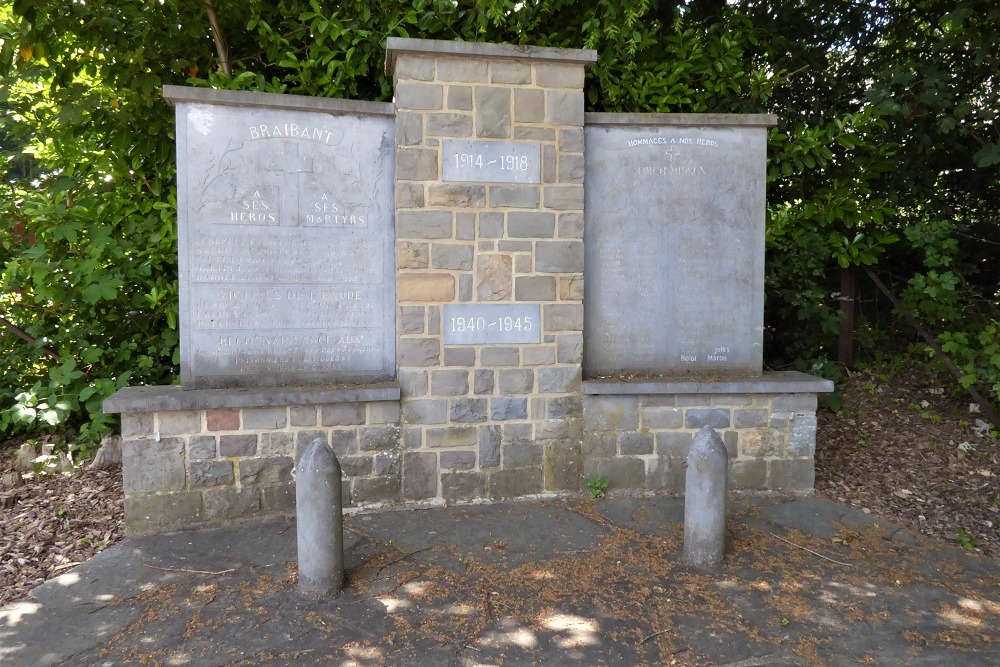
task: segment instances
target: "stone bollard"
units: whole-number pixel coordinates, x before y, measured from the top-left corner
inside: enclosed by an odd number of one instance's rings
[[[720,436],[710,426],[705,426],[695,436],[688,456],[684,510],[684,560],[690,565],[703,568],[715,568],[721,565],[725,549],[725,530],[728,463],[728,453]]]
[[[344,575],[343,520],[341,467],[332,449],[318,437],[306,446],[299,459],[296,472],[296,506],[299,591],[311,597],[324,597],[338,594],[343,586]]]

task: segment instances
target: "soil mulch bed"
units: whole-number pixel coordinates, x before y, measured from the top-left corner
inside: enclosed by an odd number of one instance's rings
[[[1000,558],[1000,442],[977,424],[977,416],[960,397],[948,396],[952,384],[919,368],[888,377],[866,372],[856,373],[837,385],[845,400],[841,413],[819,412],[816,491],[821,496],[860,508],[921,533],[950,541],[993,558]],[[124,534],[121,468],[101,469],[82,464],[73,476],[59,473],[27,476],[22,486],[0,490],[0,496],[10,497],[0,512],[0,606],[25,596],[31,589],[120,540]],[[8,455],[0,459],[0,478],[13,469]]]

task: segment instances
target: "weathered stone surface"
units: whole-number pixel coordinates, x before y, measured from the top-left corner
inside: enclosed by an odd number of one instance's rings
[[[366,476],[371,474],[373,470],[373,456],[343,456],[338,458],[343,474],[348,477],[353,477]]]
[[[522,363],[526,366],[546,366],[554,364],[556,359],[555,348],[549,345],[529,347],[524,348],[522,356]]]
[[[582,360],[582,334],[578,333],[565,333],[557,336],[557,352],[556,359],[559,364],[579,364]]]
[[[488,492],[491,497],[497,499],[511,498],[542,493],[544,481],[541,468],[519,468],[521,469],[499,470],[489,473],[488,482]]]
[[[365,427],[360,429],[359,438],[360,449],[363,451],[381,451],[395,449],[399,447],[400,428],[395,425],[387,425],[383,426],[377,426]]]
[[[450,417],[452,422],[461,423],[478,423],[485,422],[487,418],[487,399],[481,398],[457,398],[452,400],[451,404]]]
[[[685,412],[685,427],[695,429],[701,428],[705,426],[709,426],[715,428],[729,428],[731,421],[731,415],[729,409],[690,409]]]
[[[329,432],[329,442],[335,454],[339,457],[349,456],[358,453],[358,433],[356,429],[352,428],[345,429],[335,429]],[[323,439],[328,436],[326,431],[305,431],[297,434],[297,453],[302,451],[303,447],[317,438]]]
[[[557,182],[557,152],[555,146],[549,145],[543,146],[542,161],[542,182],[546,184],[551,184]]]
[[[486,476],[479,472],[449,472],[441,474],[442,497],[448,502],[478,499],[484,497],[486,484]]]
[[[486,204],[486,187],[481,185],[457,184],[447,183],[429,186],[427,199],[428,205],[433,206],[464,208],[483,208]]]
[[[478,221],[479,237],[484,239],[499,238],[504,235],[504,213],[498,212],[481,212],[478,216]]]
[[[642,459],[619,457],[610,459],[588,459],[584,467],[584,476],[589,477],[602,477],[608,480],[608,491],[643,488],[646,476],[645,465]]]
[[[445,211],[399,211],[397,215],[397,239],[444,239],[453,237],[453,217],[451,212]],[[434,178],[436,179],[436,164]]]
[[[770,412],[766,409],[746,409],[744,410],[734,410],[732,415],[733,419],[732,425],[736,428],[755,428],[768,426],[770,416]]]
[[[367,422],[369,425],[384,424],[394,424],[399,422],[401,413],[401,408],[399,402],[395,401],[380,401],[367,404]]]
[[[404,401],[403,406],[403,422],[410,424],[442,424],[447,420],[448,406],[446,399],[416,399]]]
[[[815,452],[817,420],[815,415],[797,415],[792,421],[789,433],[787,449],[789,456],[813,456]]]
[[[684,457],[659,456],[649,461],[647,465],[646,482],[646,489],[652,491],[683,492],[685,488],[686,466],[686,453]]]
[[[222,457],[238,457],[255,456],[257,453],[257,442],[258,438],[257,434],[241,434],[237,435],[219,435],[219,455]]]
[[[429,267],[429,244],[425,243],[406,241],[400,241],[398,244],[397,259],[398,268],[403,269],[425,269]]]
[[[569,125],[582,126],[584,122],[584,97],[582,91],[547,91],[546,102],[546,122],[558,125]]]
[[[440,453],[440,466],[442,470],[464,470],[473,469],[476,464],[476,453],[471,451],[444,451]]]
[[[475,132],[477,137],[488,138],[506,139],[510,137],[511,131],[511,93],[510,89],[500,88],[478,87],[475,92],[475,105],[477,110]]]
[[[240,491],[235,489],[219,487],[219,488],[205,489],[202,493],[202,498],[204,517],[209,520],[220,519],[229,519],[246,518],[261,510],[261,501],[259,489],[252,489]]]
[[[580,418],[582,415],[583,398],[579,396],[566,396],[548,399],[545,412],[546,419],[560,419],[569,417]]]
[[[643,455],[653,453],[654,437],[647,433],[629,432],[627,433],[622,433],[619,439],[620,454],[624,455]]]
[[[742,456],[757,458],[779,455],[781,451],[781,434],[770,429],[762,428],[741,432],[739,440],[740,452]]]
[[[509,238],[553,238],[555,225],[555,214],[547,212],[529,211],[513,211],[508,213],[507,228]]]
[[[558,237],[566,239],[582,239],[584,235],[584,222],[583,215],[576,213],[560,213],[558,219]]]
[[[492,83],[505,84],[530,84],[532,81],[532,73],[530,64],[506,61],[494,61],[490,63],[490,80]]]
[[[379,452],[373,458],[373,470],[375,475],[399,475],[401,467],[401,454],[394,452]]]
[[[543,63],[534,63],[535,84],[544,88],[557,88],[582,89],[584,80],[584,68],[581,64]]]
[[[438,60],[437,69],[437,77],[439,81],[450,82],[486,83],[489,63],[485,60],[470,58],[443,58]]]
[[[565,301],[582,301],[584,293],[584,277],[581,275],[564,275],[559,277],[559,299]]]
[[[576,185],[552,185],[543,188],[543,201],[546,208],[561,210],[584,210],[584,190],[582,186]]]
[[[504,369],[499,371],[499,393],[505,395],[532,393],[534,386],[534,371],[527,369]]]
[[[248,408],[243,410],[242,422],[244,430],[259,430],[284,428],[287,423],[287,410],[283,407],[274,407],[270,408]]]
[[[559,133],[559,150],[564,153],[583,153],[584,149],[584,131],[583,127],[573,127],[571,128],[561,129]]]
[[[474,348],[463,346],[446,346],[444,350],[444,366],[453,366],[470,367],[475,365],[476,352]]]
[[[186,435],[200,433],[202,429],[201,411],[192,410],[194,411],[182,411],[160,412],[158,415],[158,432],[162,435]]]
[[[583,184],[585,173],[583,156],[579,155],[564,155],[559,159],[558,176],[559,182],[570,184]]]
[[[469,388],[469,371],[466,369],[431,370],[431,393],[438,396],[464,396],[468,394]]]
[[[294,463],[292,457],[282,456],[262,458],[253,458],[240,460],[238,464],[240,481],[243,486],[262,486],[291,481],[292,477],[291,473]]]
[[[419,82],[398,82],[394,88],[394,100],[398,109],[426,110],[437,110],[443,108],[443,86]]]
[[[433,452],[405,452],[403,458],[402,496],[408,500],[419,500],[436,497],[438,492],[437,467],[437,454]]]
[[[191,436],[188,441],[188,458],[193,461],[197,460],[214,459],[217,453],[217,445],[215,436]]]
[[[336,426],[360,425],[365,423],[365,405],[360,403],[350,403],[346,404],[329,405],[322,407],[322,425],[327,427]]]
[[[472,88],[468,86],[461,86],[449,85],[447,88],[447,108],[457,110],[472,110]],[[471,134],[471,121],[470,124],[470,132],[467,134]]]
[[[447,428],[428,428],[426,431],[426,446],[430,448],[450,448],[473,447],[478,444],[478,428],[474,427],[451,427]]]
[[[610,458],[616,456],[617,452],[617,433],[599,432],[587,431],[584,436],[582,450],[583,455],[587,458]]]
[[[547,491],[574,491],[580,489],[582,480],[583,460],[581,445],[578,441],[558,441],[545,444],[544,461],[544,486]]]
[[[540,123],[544,121],[545,113],[545,102],[544,91],[537,89],[514,89],[514,121],[520,123]]]
[[[445,113],[431,113],[426,115],[426,134],[430,137],[452,137],[463,138],[472,135],[472,115],[461,113],[443,112]]]
[[[515,300],[520,301],[553,301],[556,297],[556,282],[554,278],[550,276],[518,276],[515,280]]]
[[[386,502],[397,502],[401,495],[401,480],[394,476],[380,476],[368,478],[357,478],[353,480],[351,491],[352,502],[359,504]]]
[[[399,275],[398,283],[399,302],[441,302],[454,301],[456,294],[455,280],[453,276],[445,274],[407,274]]]
[[[240,414],[239,410],[206,410],[205,414],[206,420],[206,427],[208,431],[217,431],[238,430],[240,427]]]
[[[179,438],[165,438],[157,442],[151,439],[131,440],[123,441],[123,482],[125,495],[163,492],[180,491],[185,488],[184,441]]]
[[[500,346],[490,346],[482,348],[480,355],[482,365],[490,367],[505,366],[518,366],[520,363],[520,356],[518,348],[514,347]]]
[[[483,254],[478,257],[476,276],[476,294],[480,301],[501,301],[508,300],[512,294],[513,272],[513,265],[511,256],[506,254]]]
[[[438,366],[440,358],[440,342],[434,338],[401,338],[398,343],[399,366],[423,367]]]
[[[422,142],[423,136],[423,115],[416,113],[409,113],[401,112],[396,115],[395,124],[397,143],[402,146],[409,146],[418,145]]]
[[[815,412],[817,408],[817,398],[815,394],[786,394],[774,396],[772,400],[772,412],[804,413]]]
[[[777,459],[767,461],[768,471],[768,488],[775,490],[802,491],[810,491],[814,489],[815,475],[814,462],[812,458],[785,460]]]
[[[264,487],[260,490],[261,494],[261,507],[263,511],[286,512],[295,509],[295,497],[296,495],[294,482],[285,482],[278,484]]]
[[[543,458],[542,445],[535,443],[509,443],[502,447],[503,468],[513,468],[531,466],[537,466],[541,464]]]
[[[489,201],[491,208],[535,208],[539,205],[540,197],[538,187],[526,185],[495,185],[490,188]],[[511,221],[508,217],[508,229]]]
[[[419,397],[424,396],[428,393],[429,388],[428,371],[420,369],[404,369],[399,371],[398,375],[401,391],[403,398]]]
[[[761,490],[767,488],[767,462],[759,459],[753,460],[740,459],[730,461],[729,477],[731,488]]]
[[[476,369],[474,372],[474,386],[473,390],[476,395],[489,394],[493,392],[494,384],[494,371],[487,369]]]
[[[684,415],[682,410],[670,407],[651,407],[642,409],[642,423],[645,428],[654,429],[677,429],[683,427],[684,419]]]
[[[125,505],[125,523],[129,536],[163,531],[186,526],[203,519],[202,498],[202,491],[183,491],[166,494],[133,494],[128,496]]]
[[[688,432],[668,432],[660,432],[655,435],[656,445],[656,453],[661,456],[686,458],[692,441],[692,434]]]
[[[143,412],[141,413],[126,413],[121,415],[121,434],[123,438],[152,435],[154,431],[154,414],[149,412]]]
[[[317,415],[318,411],[316,406],[290,406],[289,411],[289,421],[292,426],[297,427],[315,427],[317,424]]]
[[[582,272],[584,268],[584,249],[582,241],[541,241],[536,244],[535,265],[536,270],[540,272],[567,273],[574,272]]]
[[[501,426],[493,425],[483,427],[479,431],[478,437],[479,457],[479,464],[481,468],[485,468],[496,467],[500,465],[501,447]]]
[[[544,326],[545,332],[579,331],[583,330],[584,309],[581,304],[547,304],[543,308]]]
[[[588,396],[584,403],[584,417],[587,431],[633,431],[638,429],[639,423],[639,398],[631,396]]]
[[[393,74],[397,82],[407,80],[432,81],[435,76],[435,61],[433,57],[421,57],[412,54],[408,57],[397,61],[394,69]]]
[[[231,461],[192,461],[189,466],[189,484],[191,489],[234,484],[233,464]]]
[[[538,368],[538,392],[543,394],[552,393],[575,393],[581,391],[582,377],[580,366],[567,366],[564,367]]]

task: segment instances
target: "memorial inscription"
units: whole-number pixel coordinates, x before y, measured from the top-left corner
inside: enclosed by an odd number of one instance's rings
[[[198,103],[199,90],[166,88],[165,95],[178,94],[178,199],[182,385],[186,388],[221,388],[267,385],[297,385],[390,379],[395,373],[392,142],[392,117],[323,109],[323,101],[310,100],[300,108],[270,108],[249,94],[239,94],[238,104]]]
[[[486,344],[539,343],[541,339],[541,317],[540,304],[445,304],[443,334],[444,344],[467,344],[471,345]]]
[[[669,124],[600,124],[601,113],[586,127],[585,236],[585,372],[591,376],[631,374],[673,376],[758,375],[762,372],[764,176],[766,127],[684,126]]]
[[[474,140],[444,140],[442,152],[443,167],[442,176],[444,181],[520,183],[541,183],[541,152],[540,145],[536,143]]]

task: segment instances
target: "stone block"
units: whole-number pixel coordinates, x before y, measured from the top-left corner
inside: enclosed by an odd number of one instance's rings
[[[551,142],[555,140],[555,129],[547,127],[516,125],[513,131],[513,139],[522,141],[543,142]],[[545,154],[543,148],[543,161]]]
[[[397,343],[397,355],[399,367],[427,367],[440,365],[440,344],[437,338],[400,338]]]
[[[546,92],[546,122],[556,125],[582,126],[584,122],[584,96],[582,91],[555,91],[551,90]]]
[[[454,110],[472,110],[472,88],[468,86],[447,86],[447,108]],[[469,134],[471,134],[471,117],[470,120],[470,130]]]
[[[350,477],[354,477],[367,476],[371,474],[373,469],[373,456],[344,456],[338,458],[343,475]]]
[[[502,447],[503,468],[513,468],[542,465],[543,457],[543,453],[542,446],[537,443],[508,443]]]
[[[751,430],[741,431],[739,438],[739,448],[741,456],[759,458],[780,455],[782,443],[781,433],[765,428]]]
[[[540,272],[565,273],[583,272],[584,251],[582,241],[573,241],[540,241],[536,244],[535,263],[536,270]]]
[[[453,238],[453,224],[452,213],[448,211],[399,211],[396,216],[397,224],[397,239],[442,239]]]
[[[190,410],[188,411],[176,411],[162,412],[158,413],[158,431],[161,436],[176,435],[187,435],[200,433],[202,430],[202,423],[201,412],[196,410]]]
[[[440,453],[440,466],[442,470],[467,470],[475,468],[476,464],[476,453],[472,451],[444,451]]]
[[[124,511],[126,529],[129,536],[150,533],[156,533],[185,526],[203,519],[202,496],[201,491],[183,491],[167,494],[135,494],[126,496]]]
[[[402,306],[397,321],[397,330],[400,335],[404,335],[421,334],[425,332],[425,308],[422,306]]]
[[[712,394],[710,405],[724,407],[745,407],[754,405],[754,396],[751,394]]]
[[[409,241],[400,241],[397,245],[397,261],[399,269],[425,269],[429,267],[429,244]]]
[[[534,429],[532,424],[528,423],[519,423],[509,422],[502,424],[503,440],[508,442],[519,441],[528,441],[533,439],[533,433]]]
[[[543,187],[543,200],[545,208],[560,210],[582,210],[584,203],[584,191],[581,185],[554,185]]]
[[[493,393],[494,383],[494,371],[489,369],[476,369],[474,372],[474,383],[473,392],[478,395]]]
[[[257,434],[241,434],[237,435],[219,435],[219,455],[222,457],[241,457],[256,456],[258,439]]]
[[[432,305],[427,307],[427,324],[428,334],[432,336],[438,336],[441,332],[441,316],[442,310],[441,306]]]
[[[611,458],[617,455],[617,433],[587,431],[584,436],[582,447],[582,452],[585,458]]]
[[[462,302],[468,302],[472,301],[472,294],[473,280],[471,274],[464,274],[459,276],[459,290],[458,299]]]
[[[408,450],[415,450],[423,448],[423,429],[419,426],[404,426],[402,435],[403,443],[403,449]]]
[[[490,82],[498,84],[530,84],[532,81],[532,73],[530,64],[517,62],[503,61],[494,61],[490,63]]]
[[[438,179],[438,153],[435,149],[417,148],[409,148],[399,147],[396,151],[396,170],[395,174],[398,181],[432,181]],[[407,233],[397,233],[397,238],[429,238],[431,237],[410,234],[407,228],[403,228]]]
[[[335,429],[329,432],[329,441],[332,448],[338,457],[356,454],[358,451],[358,433],[356,429]],[[301,433],[297,435],[297,451],[301,451],[303,446],[303,442],[307,443],[311,442],[313,438],[303,438]]]
[[[589,459],[584,474],[589,477],[599,476],[608,480],[608,491],[622,490],[627,489],[631,490],[644,488],[646,479],[646,470],[644,460],[637,458],[618,457],[609,459]]]
[[[584,229],[583,216],[579,213],[563,213],[559,214],[557,231],[560,238],[569,239],[582,239],[584,235]]]
[[[423,140],[423,114],[401,112],[396,115],[395,122],[396,139],[397,145],[406,146],[413,146],[420,145]]]
[[[442,498],[449,502],[471,500],[482,498],[485,494],[486,476],[479,472],[448,472],[441,475]]]
[[[373,457],[373,469],[375,475],[398,475],[401,468],[401,455],[394,452],[380,452]]]
[[[398,371],[398,378],[403,398],[419,397],[424,396],[428,393],[429,385],[428,372],[424,370],[416,370],[407,369]]]
[[[395,502],[399,500],[401,495],[401,480],[395,476],[378,476],[380,477],[358,478],[353,480],[351,490],[351,500],[356,504],[362,504],[388,502]]]
[[[187,448],[189,460],[193,461],[198,460],[214,459],[217,454],[217,445],[215,436],[191,436],[188,440],[188,444]]]
[[[540,200],[539,190],[537,186],[529,185],[492,185],[490,189],[489,198],[490,208],[537,208]],[[510,229],[510,217],[508,217],[508,233]]]
[[[126,440],[122,442],[123,474],[124,491],[126,495],[178,491],[183,491],[186,482],[184,453],[184,441],[179,438],[164,438],[157,442],[152,439]]]
[[[734,428],[755,428],[768,426],[770,416],[770,412],[766,409],[739,409],[732,412],[733,421],[732,424]]]
[[[315,427],[317,424],[317,415],[318,411],[316,406],[290,406],[289,411],[289,420],[291,425],[295,427]]]
[[[574,491],[579,490],[581,486],[583,466],[583,459],[580,441],[558,441],[545,444],[544,461],[544,488],[548,491]]]
[[[285,407],[269,407],[267,408],[247,408],[243,410],[242,418],[242,422],[244,430],[264,430],[285,428],[287,421],[287,412]]]
[[[583,331],[583,304],[547,304],[543,306],[544,328],[546,333],[566,331]]]
[[[295,509],[295,497],[296,495],[294,482],[286,482],[284,483],[268,486],[261,489],[261,504],[262,510],[270,512],[287,512]]]
[[[582,417],[582,409],[583,399],[579,396],[561,396],[563,397],[553,398],[548,400],[546,405],[545,418],[549,419],[578,418]]]
[[[419,500],[436,497],[438,492],[438,477],[437,454],[433,452],[405,452],[403,456],[402,494],[406,500]]]
[[[455,280],[453,276],[445,274],[407,274],[399,275],[397,282],[398,298],[400,302],[445,302],[454,301],[456,294]]]
[[[443,82],[487,83],[488,79],[488,62],[484,60],[462,57],[442,58],[437,61],[437,80]]]
[[[551,276],[519,276],[515,278],[515,301],[554,301],[556,298],[556,280]]]
[[[499,470],[489,473],[488,480],[488,494],[495,499],[513,498],[541,493],[545,487],[541,468],[518,468],[520,469]]]
[[[238,462],[239,476],[242,486],[263,486],[285,482],[292,481],[292,470],[294,462],[291,456],[277,456],[275,457],[242,459]]]
[[[501,427],[497,425],[490,425],[480,429],[478,434],[479,464],[481,468],[497,467],[500,463],[501,441]]]
[[[639,396],[588,396],[583,404],[583,418],[586,425],[587,431],[610,431],[614,432],[629,431],[635,431],[639,429]]]
[[[645,455],[653,453],[654,441],[653,435],[647,433],[637,432],[627,432],[621,434],[619,440],[620,455]]]
[[[154,413],[125,413],[121,415],[121,434],[123,438],[142,436],[151,436],[154,432]]]
[[[512,291],[512,278],[513,274],[512,259],[508,254],[484,254],[479,256],[476,269],[476,293],[480,301],[502,301],[510,299]]]
[[[682,410],[670,407],[656,407],[652,408],[645,407],[641,409],[642,422],[643,428],[654,429],[678,429],[683,427],[684,421],[684,415]]]
[[[558,178],[559,182],[569,184],[577,184],[582,185],[584,181],[584,160],[582,155],[564,155],[559,159]]]
[[[239,490],[228,488],[205,489],[202,493],[202,499],[204,518],[208,520],[225,520],[249,517],[260,511],[261,507],[260,493],[258,489]]]
[[[475,349],[467,346],[446,346],[444,349],[444,366],[453,366],[470,367],[475,365]]]
[[[295,454],[296,460],[305,447],[318,438],[323,443],[330,443],[331,439],[331,432],[327,430],[304,430],[295,432]],[[347,431],[347,433],[356,434],[354,428]],[[340,452],[335,449],[339,457]]]
[[[553,238],[555,225],[555,214],[544,212],[514,211],[508,213],[507,230],[508,238]]]
[[[359,432],[359,443],[361,451],[378,451],[393,450],[399,448],[400,428],[395,425],[384,425],[382,426],[373,426],[361,428]]]
[[[424,57],[408,54],[407,57],[398,59],[393,73],[397,82],[408,80],[433,81],[435,76],[435,62],[433,57]]]
[[[815,472],[813,458],[807,459],[777,460],[767,461],[768,471],[768,480],[767,487],[772,490],[795,491],[812,491],[815,483]]]
[[[199,488],[228,485],[232,485],[234,481],[233,463],[229,461],[192,461],[189,465],[189,488]]]
[[[499,393],[507,395],[528,394],[533,392],[535,379],[533,370],[528,369],[505,369],[499,371]]]
[[[568,64],[548,62],[533,63],[535,79],[535,84],[543,88],[557,88],[582,89],[584,81],[584,67],[579,64]]]
[[[767,488],[767,462],[759,459],[754,460],[736,459],[729,462],[728,481],[730,488],[736,489],[759,490]]]
[[[797,415],[792,421],[788,436],[787,451],[789,456],[796,457],[812,457],[815,453],[817,418],[813,413],[808,415]]]
[[[432,137],[453,137],[462,138],[471,136],[473,123],[471,114],[448,112],[430,113],[426,115],[425,127],[427,136]]]
[[[495,397],[490,400],[490,418],[495,421],[518,420],[523,420],[528,418],[528,402],[527,398],[506,397]]]
[[[401,81],[394,86],[394,101],[398,110],[440,110],[443,105],[443,86],[427,83],[407,82]]]
[[[212,410],[206,410],[205,414],[206,420],[206,427],[208,431],[226,431],[239,430],[240,426],[240,414],[239,410],[225,410],[216,409]]]
[[[534,424],[535,439],[540,441],[545,440],[582,440],[583,435],[582,420],[577,418],[563,418],[561,419],[553,419],[538,421]]]
[[[710,426],[714,428],[726,428],[730,427],[731,421],[731,414],[729,409],[714,408],[712,409],[688,409],[685,414],[685,428],[699,429],[705,426]]]
[[[430,448],[468,448],[475,447],[478,443],[478,428],[470,426],[471,427],[429,428],[426,431],[426,446]]]
[[[450,184],[429,185],[427,200],[429,206],[453,207],[458,208],[484,208],[486,203],[486,188],[482,185],[460,184]]]
[[[685,395],[675,395],[674,400],[674,405],[681,407],[704,407],[710,405],[711,401],[710,395],[701,394]]]
[[[504,234],[504,213],[498,212],[482,212],[478,214],[478,238],[501,238]]]
[[[774,396],[771,403],[772,412],[804,413],[815,412],[817,408],[817,398],[815,394],[783,394]]]
[[[471,244],[439,243],[433,243],[431,250],[431,266],[437,269],[460,270],[472,270],[474,249]]]
[[[481,398],[456,398],[451,401],[450,416],[451,421],[457,423],[478,423],[485,422],[487,418],[487,399]]]
[[[739,438],[739,431],[728,430],[721,434],[725,446],[727,451],[727,454],[730,460],[735,459],[739,454],[738,442]]]
[[[526,366],[535,366],[550,365],[554,364],[556,359],[555,348],[551,345],[537,346],[525,347],[522,354],[522,363]]]
[[[565,333],[557,336],[556,361],[561,364],[579,364],[582,360],[582,354],[583,338],[581,333]]]
[[[469,392],[469,369],[446,369],[444,370],[431,370],[431,393],[436,396],[466,396]]]
[[[490,346],[481,348],[480,353],[481,364],[488,367],[507,366],[518,366],[520,363],[520,354],[517,347],[497,346]]]
[[[365,404],[361,403],[346,403],[342,404],[327,405],[322,407],[322,425],[327,427],[340,426],[360,425],[365,423]]]
[[[455,217],[455,238],[459,240],[471,241],[475,240],[475,226],[476,214],[473,212],[456,212]]]
[[[557,182],[557,154],[555,146],[547,145],[542,147],[542,162],[541,166],[542,182],[546,184],[551,184]]]
[[[663,432],[655,434],[656,448],[656,453],[661,456],[676,457],[686,460],[692,441],[693,434],[689,432]]]
[[[684,492],[686,484],[686,458],[660,456],[647,461],[645,488],[650,491]]]
[[[544,122],[545,116],[545,96],[544,91],[537,89],[514,89],[514,120],[518,123],[539,123]]]
[[[476,125],[476,136],[482,138],[506,139],[510,137],[511,129],[511,89],[480,87],[475,89]]]
[[[576,393],[581,392],[582,382],[582,372],[579,366],[538,368],[538,392],[543,394]]]
[[[582,301],[584,290],[584,275],[559,276],[559,299],[563,301]]]
[[[529,241],[502,240],[498,242],[498,250],[505,252],[513,252],[532,253],[533,244]],[[527,271],[519,266],[517,271]],[[527,270],[530,270],[530,264],[528,264]]]
[[[259,434],[258,441],[258,453],[262,456],[294,456],[295,452],[295,436],[293,432],[268,432]]]
[[[559,130],[558,146],[561,153],[583,153],[584,149],[584,131],[582,126],[580,127],[573,127]]]

